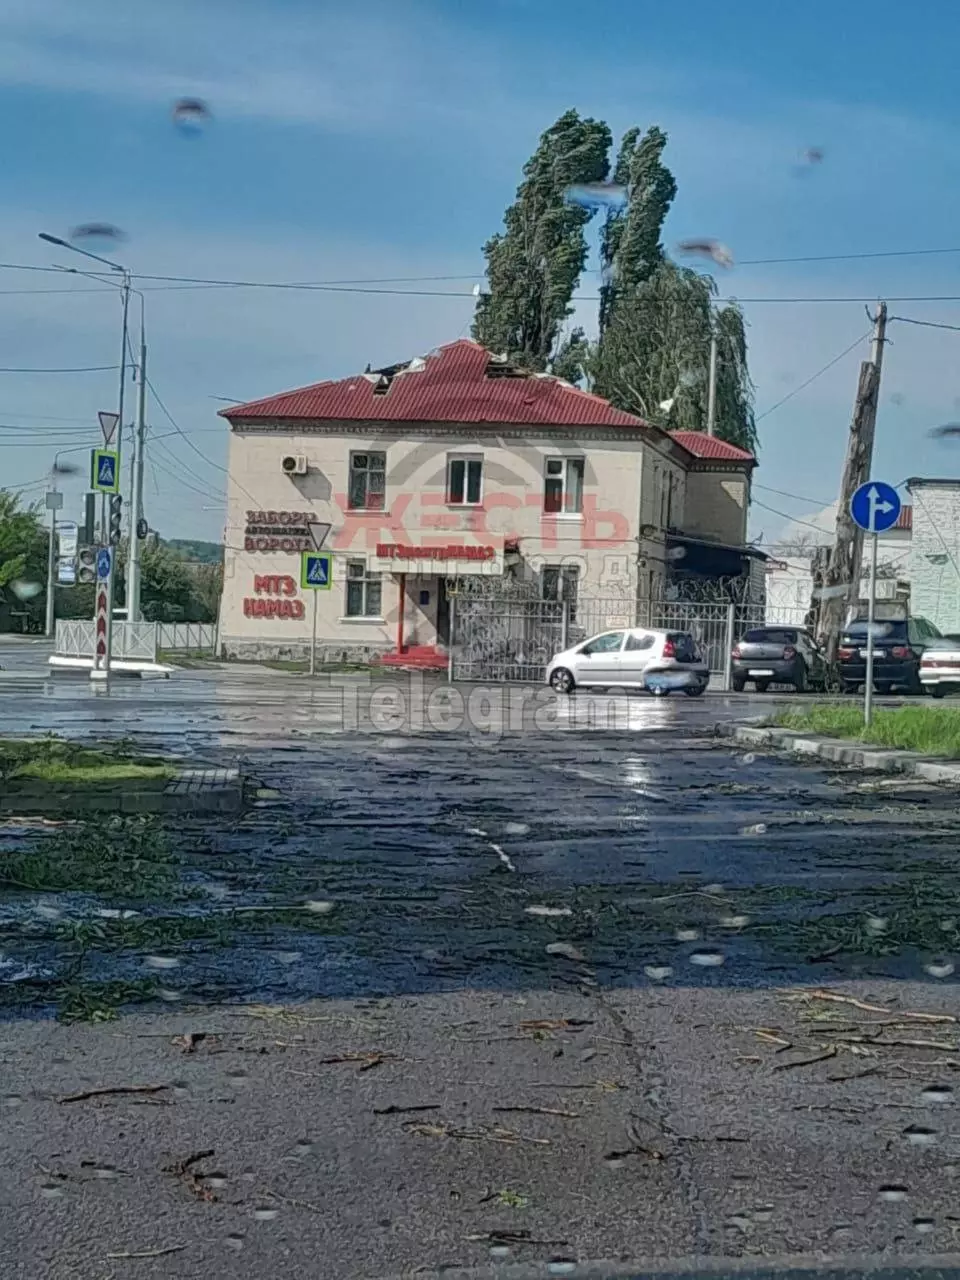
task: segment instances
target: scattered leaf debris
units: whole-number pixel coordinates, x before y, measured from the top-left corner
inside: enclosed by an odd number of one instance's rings
[[[217,1197],[206,1180],[214,1175],[202,1170],[195,1170],[194,1166],[214,1155],[214,1149],[204,1149],[192,1153],[182,1160],[172,1165],[164,1166],[163,1172],[171,1173],[182,1181],[197,1198],[207,1202],[217,1202]]]
[[[519,1134],[512,1130],[495,1126],[480,1125],[471,1129],[442,1124],[410,1122],[403,1125],[404,1130],[416,1136],[450,1138],[479,1141],[489,1141],[512,1145],[526,1142],[533,1145],[546,1146],[551,1144],[549,1139]]]

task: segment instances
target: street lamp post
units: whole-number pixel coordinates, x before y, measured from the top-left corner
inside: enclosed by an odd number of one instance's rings
[[[120,370],[118,400],[118,417],[116,451],[117,455],[117,472],[119,477],[121,464],[124,403],[127,366],[129,298],[131,290],[131,280],[129,271],[122,265],[78,247],[59,237],[40,231],[39,238],[45,242],[81,255],[103,264],[121,275],[122,321]],[[101,496],[101,541],[107,542],[107,504],[106,495]]]

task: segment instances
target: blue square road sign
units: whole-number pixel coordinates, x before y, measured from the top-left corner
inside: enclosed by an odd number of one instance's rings
[[[116,493],[119,489],[119,460],[116,451],[104,449],[93,449],[92,454],[91,479],[91,488],[100,492]]]
[[[320,554],[312,552],[303,552],[301,556],[301,589],[328,590],[332,585],[332,557],[328,554]]]

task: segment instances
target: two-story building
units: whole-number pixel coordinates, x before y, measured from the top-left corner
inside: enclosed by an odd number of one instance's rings
[[[305,653],[316,621],[317,652],[325,660],[363,659],[415,648],[441,655],[450,638],[450,584],[469,578],[536,581],[544,599],[610,597],[629,602],[660,597],[677,576],[750,577],[752,550],[744,546],[753,456],[712,437],[686,432],[670,434],[555,377],[522,371],[470,340],[459,340],[404,364],[317,384],[221,411],[231,429],[221,646],[230,657]],[[330,589],[302,589],[299,558],[322,526],[330,526],[324,549],[333,555]]]

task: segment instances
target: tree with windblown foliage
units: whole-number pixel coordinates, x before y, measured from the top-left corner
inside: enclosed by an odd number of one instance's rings
[[[676,182],[670,170],[661,162],[668,135],[653,126],[641,139],[639,128],[630,129],[623,135],[614,171],[614,181],[628,188],[628,202],[624,209],[608,211],[602,233],[601,244],[602,283],[598,326],[602,335],[609,321],[618,298],[630,295],[635,288],[650,279],[665,257],[661,240],[664,221],[677,191]]]
[[[611,134],[607,125],[568,110],[542,135],[536,153],[526,162],[515,202],[505,211],[503,232],[492,237],[483,248],[487,261],[488,291],[480,296],[473,325],[473,336],[487,348],[535,371],[546,370],[562,323],[571,313],[571,299],[585,263],[588,252],[584,229],[592,216],[589,211],[565,202],[565,191],[571,185],[605,180],[608,171]]]

